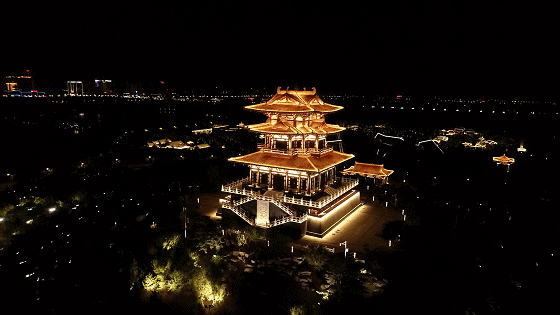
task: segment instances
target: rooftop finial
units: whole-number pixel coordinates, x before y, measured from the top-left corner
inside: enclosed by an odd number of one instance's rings
[[[312,90],[315,94],[316,92],[316,88],[314,87],[312,87]]]
[[[278,86],[277,91],[277,93],[280,93],[281,89],[281,86]]]

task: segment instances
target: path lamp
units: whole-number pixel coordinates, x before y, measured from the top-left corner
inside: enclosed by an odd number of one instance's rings
[[[343,246],[341,245],[344,244],[345,252],[344,250],[345,257],[346,259],[347,251],[348,251],[347,246],[347,241],[343,241],[345,242],[339,243],[339,246]]]

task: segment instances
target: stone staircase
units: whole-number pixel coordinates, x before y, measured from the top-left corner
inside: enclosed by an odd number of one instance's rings
[[[324,185],[324,192],[331,196],[336,194],[337,192],[337,190],[331,187],[326,185],[325,187]]]

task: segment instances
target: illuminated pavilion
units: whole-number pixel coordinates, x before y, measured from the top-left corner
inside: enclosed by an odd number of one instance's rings
[[[384,168],[383,164],[369,164],[365,163],[355,162],[355,165],[341,172],[344,175],[357,175],[369,178],[373,178],[378,181],[382,184],[388,184],[388,177],[395,171],[391,170],[388,170]]]
[[[493,157],[493,162],[494,160],[497,164],[498,165],[502,164],[507,166],[507,170],[509,171],[510,165],[514,163],[515,161],[515,159],[507,157],[504,153],[502,156],[498,157]]]
[[[339,133],[346,128],[325,122],[325,115],[342,109],[343,107],[325,103],[316,93],[316,89],[309,90],[283,90],[279,87],[276,94],[267,102],[244,107],[248,110],[259,112],[267,116],[267,120],[262,123],[244,126],[245,129],[261,134],[265,141],[257,145],[257,151],[246,155],[230,158],[229,161],[245,165],[249,167],[249,176],[229,184],[222,186],[222,192],[232,193],[221,201],[221,208],[217,215],[239,217],[251,225],[264,228],[285,227],[296,230],[301,234],[322,237],[360,205],[360,193],[354,189],[358,184],[358,179],[337,177],[337,173],[354,155],[337,151],[327,145],[327,136]]]

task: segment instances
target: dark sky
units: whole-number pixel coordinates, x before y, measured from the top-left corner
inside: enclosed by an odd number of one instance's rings
[[[162,1],[128,3],[91,1],[75,2],[63,6],[44,2],[20,8],[9,8],[2,14],[10,30],[6,37],[11,38],[5,65],[8,72],[28,68],[64,79],[86,79],[92,77],[170,80],[188,85],[254,86],[274,88],[279,85],[318,86],[341,90],[356,90],[365,93],[450,93],[507,96],[526,96],[551,95],[558,86],[557,35],[557,12],[552,5],[539,7],[531,2],[502,1],[498,2],[482,1],[459,4],[454,1],[431,2],[367,1],[311,1],[279,2],[260,1],[251,4],[241,1],[176,1],[172,4]]]

